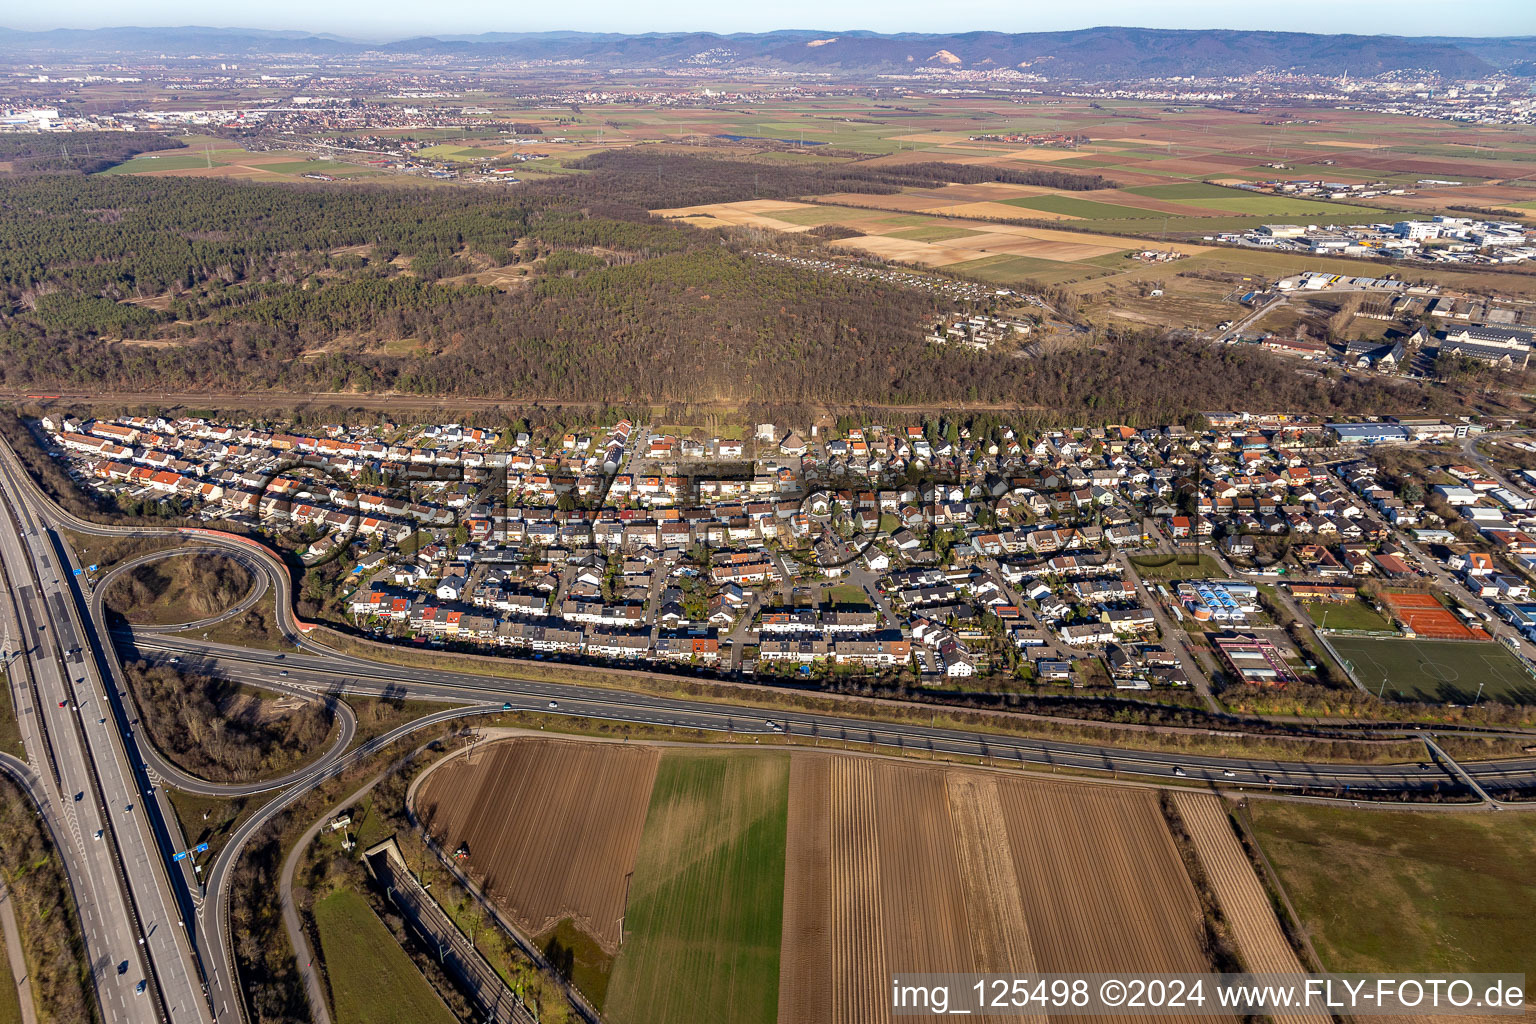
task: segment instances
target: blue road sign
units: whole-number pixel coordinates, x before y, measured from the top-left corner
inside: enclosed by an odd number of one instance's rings
[[[73,576],[78,576],[82,574],[82,570],[76,568],[73,572]]]
[[[206,852],[209,848],[209,844],[205,842],[199,844],[193,848],[193,852],[197,853]]]
[[[173,855],[173,862],[179,862],[183,860],[188,856],[187,851],[182,851]]]
[[[95,571],[99,568],[97,564],[92,564],[87,567],[88,571]]]

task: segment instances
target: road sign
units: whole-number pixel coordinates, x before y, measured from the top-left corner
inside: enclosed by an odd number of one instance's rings
[[[98,564],[92,564],[87,567],[87,570],[93,572],[98,569]]]
[[[194,847],[192,852],[199,853],[208,851],[209,847],[209,843],[203,842]]]
[[[188,855],[187,851],[181,851],[173,855],[173,862],[179,862],[185,859]]]
[[[78,576],[82,574],[82,570],[76,568],[73,572],[73,576]]]

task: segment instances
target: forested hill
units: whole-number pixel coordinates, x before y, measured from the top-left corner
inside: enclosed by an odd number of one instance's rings
[[[1398,70],[1464,79],[1530,63],[1536,56],[1531,39],[1433,38],[1235,30],[1183,30],[1107,27],[1054,32],[879,33],[860,31],[792,30],[758,33],[663,32],[640,35],[577,32],[509,33],[415,38],[382,43],[303,33],[186,27],[26,32],[0,29],[0,53],[86,56],[156,54],[206,57],[303,54],[314,56],[455,56],[470,60],[578,60],[588,70],[692,67],[782,69],[811,72],[878,73],[944,66],[965,69],[1021,69],[1055,80],[1123,80],[1180,75],[1240,75],[1263,69],[1362,78]]]
[[[1045,418],[1164,423],[1212,407],[1274,407],[1330,413],[1417,406],[1418,391],[1344,380],[1322,387],[1265,354],[1136,334],[1108,336],[1035,358],[937,348],[921,338],[933,316],[953,310],[933,293],[790,269],[749,255],[762,245],[811,245],[814,240],[712,232],[650,218],[644,208],[660,198],[798,187],[798,169],[781,182],[773,164],[709,176],[687,158],[636,154],[637,165],[606,157],[589,171],[520,190],[252,185],[215,179],[51,176],[0,179],[0,387],[13,390],[192,391],[358,391],[593,402],[704,401],[940,406],[978,401],[1033,408]],[[486,287],[471,276],[500,267],[529,271],[511,287]]]

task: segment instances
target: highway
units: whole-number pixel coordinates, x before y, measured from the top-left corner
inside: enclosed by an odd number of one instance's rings
[[[393,743],[466,717],[511,710],[710,731],[743,744],[770,739],[831,748],[853,743],[926,757],[976,756],[997,765],[1163,781],[1200,782],[1246,792],[1411,795],[1469,782],[1474,787],[1536,786],[1536,756],[1457,765],[1428,743],[1421,762],[1391,765],[1319,763],[1207,756],[1011,736],[938,726],[920,710],[889,707],[902,721],[878,722],[856,716],[671,698],[601,687],[398,666],[338,653],[303,635],[292,614],[288,570],[274,556],[240,538],[204,530],[184,531],[195,546],[231,552],[265,580],[254,588],[276,596],[280,624],[295,646],[284,652],[256,650],[145,629],[121,640],[140,656],[220,675],[236,682],[331,700],[341,718],[338,737],[314,763],[280,779],[226,785],[193,778],[139,743],[138,717],[122,677],[120,656],[107,631],[101,579],[89,590],[56,526],[96,535],[169,535],[175,530],[104,526],[78,520],[47,500],[0,442],[0,484],[8,514],[0,516],[0,559],[9,578],[11,602],[0,607],[21,652],[10,674],[28,753],[31,791],[55,832],[81,909],[96,987],[108,1020],[240,1020],[244,1005],[228,932],[230,876],[251,837],[315,787]],[[170,856],[187,845],[157,779],[207,796],[279,791],[236,829],[214,860],[196,873],[191,857],[172,869]],[[338,695],[386,694],[452,705],[355,748],[355,724]]]
[[[867,743],[920,754],[977,756],[1005,764],[1161,779],[1200,778],[1220,785],[1299,790],[1425,791],[1453,781],[1449,771],[1420,768],[1419,764],[1367,765],[1286,762],[1262,759],[1208,757],[1027,738],[945,728],[919,722],[876,722],[852,715],[821,714],[655,696],[599,687],[495,677],[388,665],[342,655],[259,651],[179,637],[143,636],[133,641],[142,657],[179,658],[184,666],[252,685],[268,685],[284,671],[325,691],[377,695],[387,691],[407,699],[470,701],[515,710],[642,724],[701,729],[748,738],[788,734],[792,740],[813,744]],[[1508,769],[1507,779],[1536,779],[1536,756],[1522,761],[1500,763]]]
[[[0,516],[0,552],[9,582],[13,637],[26,687],[17,687],[24,741],[44,791],[32,793],[41,805],[47,797],[71,879],[76,881],[91,973],[107,1020],[206,1021],[210,1015],[193,962],[182,909],[173,893],[152,809],[147,808],[131,731],[120,729],[98,670],[95,645],[80,623],[72,572],[56,536],[18,495],[9,464],[0,463],[9,512]]]

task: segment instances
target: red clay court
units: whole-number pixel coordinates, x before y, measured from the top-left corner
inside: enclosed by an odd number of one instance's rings
[[[1383,591],[1382,599],[1394,616],[1417,636],[1432,639],[1463,640],[1488,640],[1488,634],[1478,626],[1469,627],[1430,594],[1418,592]]]

